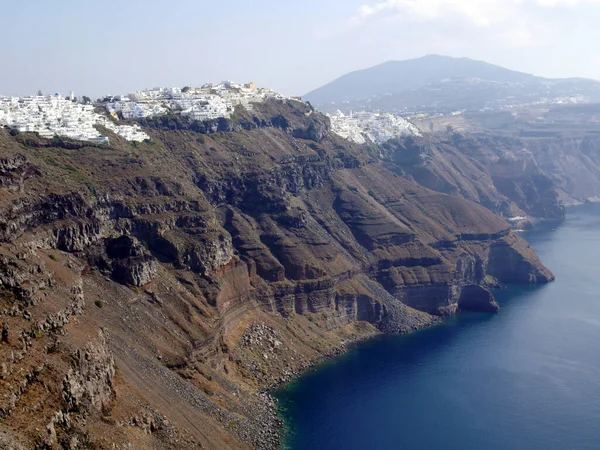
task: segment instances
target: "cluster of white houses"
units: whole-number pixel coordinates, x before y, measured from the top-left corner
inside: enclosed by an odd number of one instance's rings
[[[331,122],[332,131],[340,136],[360,144],[364,144],[369,140],[376,143],[380,143],[385,142],[393,138],[406,135],[421,135],[417,127],[402,117],[387,113],[359,112],[352,112],[347,115],[337,110],[335,113],[329,115]]]
[[[170,113],[180,114],[200,121],[230,117],[238,105],[251,110],[254,104],[270,99],[284,99],[289,98],[269,89],[258,88],[254,83],[242,84],[224,82],[219,84],[207,84],[199,88],[156,88],[108,98],[104,102],[105,109],[116,119],[121,116],[125,119],[137,119]],[[0,97],[0,124],[22,132],[35,132],[44,137],[62,136],[79,140],[108,143],[108,137],[101,134],[98,129],[99,125],[130,141],[142,141],[150,137],[137,125],[118,125],[108,117],[95,112],[93,105],[76,102],[73,94],[66,98],[56,94],[48,96]],[[380,143],[396,137],[409,134],[419,135],[419,129],[403,118],[389,113],[356,112],[347,115],[339,111],[330,116],[333,133],[360,144],[370,141]]]
[[[136,119],[163,114],[170,112],[180,114],[201,121],[215,119],[223,117],[227,118],[231,116],[236,106],[240,105],[247,109],[252,110],[252,104],[262,102],[270,98],[284,99],[282,95],[270,89],[258,88],[255,83],[240,84],[228,81],[218,84],[206,84],[198,88],[185,87],[181,88],[156,88],[110,98],[106,105],[107,110],[114,115],[121,114],[124,119]]]
[[[114,118],[135,119],[170,113],[176,113],[200,121],[230,117],[238,104],[251,111],[254,103],[259,103],[271,98],[280,99],[288,98],[270,89],[258,88],[255,83],[240,84],[227,81],[219,84],[206,84],[198,88],[156,88],[108,98],[104,102],[107,110]],[[58,94],[21,97],[0,97],[0,126],[6,126],[22,132],[35,132],[44,137],[62,136],[80,140],[103,143],[108,143],[108,137],[102,135],[97,128],[98,124],[131,141],[142,141],[150,137],[137,125],[118,125],[105,116],[94,111],[94,105],[76,102],[72,92],[69,97],[65,98]]]
[[[0,126],[6,126],[21,132],[35,132],[43,137],[50,138],[54,136],[61,136],[79,140],[103,143],[108,143],[108,137],[102,135],[95,126],[101,125],[118,135],[130,141],[142,141],[150,137],[138,126],[124,125],[117,125],[100,114],[94,112],[94,106],[76,102],[73,93],[67,99],[57,94],[45,96],[9,97],[0,97]]]

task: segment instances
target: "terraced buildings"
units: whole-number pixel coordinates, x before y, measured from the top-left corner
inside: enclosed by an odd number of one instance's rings
[[[194,120],[202,121],[230,117],[236,106],[240,105],[251,111],[253,104],[262,102],[268,99],[282,99],[286,97],[270,89],[258,88],[255,83],[237,84],[230,81],[225,81],[217,84],[206,84],[198,88],[184,87],[173,87],[169,88],[161,87],[108,98],[105,105],[108,112],[116,116],[120,115],[125,119],[137,119],[164,114],[170,112],[187,116]]]
[[[93,105],[76,102],[73,96],[65,98],[58,94],[45,96],[41,95],[21,97],[0,97],[0,124],[20,132],[35,132],[43,137],[50,138],[58,136],[80,140],[101,143],[108,143],[108,137],[101,134],[97,127],[99,125],[130,141],[142,141],[150,137],[136,125],[118,125],[112,122],[102,115],[95,112]]]

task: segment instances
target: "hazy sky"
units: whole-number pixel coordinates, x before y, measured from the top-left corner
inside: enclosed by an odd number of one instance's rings
[[[550,77],[582,76],[600,79],[600,53],[597,49],[600,39],[600,0],[305,0],[301,2],[292,0],[170,0],[0,0],[2,23],[0,30],[0,95],[19,95],[35,93],[39,88],[46,93],[75,91],[77,95],[99,96],[106,93],[118,93],[162,85],[194,85],[226,79],[243,82],[254,80],[260,85],[274,88],[286,94],[301,95],[347,72],[391,60],[407,59],[434,53],[455,56],[465,56],[498,64],[513,69]]]

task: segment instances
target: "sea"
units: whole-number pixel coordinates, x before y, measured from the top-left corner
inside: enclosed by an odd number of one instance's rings
[[[441,325],[408,335],[379,337],[355,346],[347,353],[322,365],[276,392],[280,413],[286,425],[284,448],[298,450],[363,450],[428,450],[433,449],[456,450],[589,450],[600,450],[600,203],[568,208],[566,219],[559,223],[546,223],[522,235],[557,277],[555,282],[542,286],[512,286],[495,293],[502,310],[497,314],[467,313],[445,319]]]

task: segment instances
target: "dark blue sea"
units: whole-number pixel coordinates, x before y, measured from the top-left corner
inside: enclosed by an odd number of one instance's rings
[[[524,235],[543,261],[557,276],[556,282],[537,288],[515,286],[497,293],[502,312],[496,315],[465,314],[446,320],[442,325],[410,335],[382,337],[356,346],[348,353],[324,365],[278,393],[281,411],[289,430],[285,445],[289,449],[351,449],[388,450],[406,449],[491,450],[495,449],[568,450],[600,450],[600,204],[569,208],[566,220],[559,224],[548,224]]]

